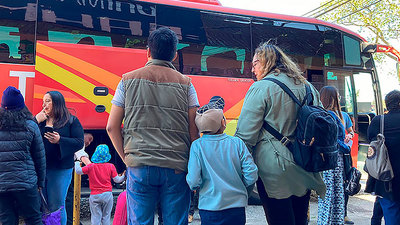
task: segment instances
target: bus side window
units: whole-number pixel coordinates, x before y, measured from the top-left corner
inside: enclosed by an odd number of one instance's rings
[[[34,40],[34,23],[26,21],[20,21],[12,16],[9,12],[11,22],[4,21],[4,23],[0,18],[0,63],[14,63],[29,64],[33,64],[34,48],[33,42]],[[3,24],[8,26],[2,26]]]
[[[201,75],[227,77],[252,78],[251,67],[251,63],[252,55],[251,51],[250,26],[250,20],[248,17],[234,16],[194,10],[169,6],[163,6],[161,5],[157,7],[157,26],[166,26],[180,31],[180,46],[177,59],[173,62],[176,68],[185,74],[194,75]]]
[[[340,32],[331,28],[319,25],[308,24],[299,22],[283,21],[273,19],[257,18],[252,19],[252,28],[253,48],[257,47],[259,43],[267,41],[272,41],[271,43],[279,46],[282,50],[293,58],[304,70],[308,69],[312,70],[330,66],[343,66],[343,53]]]
[[[100,46],[145,49],[147,42],[147,38],[155,22],[155,5],[151,3],[141,2],[95,1],[85,5],[84,1],[47,1],[47,4],[38,4],[38,20],[37,39],[39,40],[66,43],[94,45]],[[105,6],[108,10],[103,10]]]
[[[356,40],[345,35],[343,36],[344,50],[345,62],[347,65],[360,66],[361,64],[361,55],[360,42]]]

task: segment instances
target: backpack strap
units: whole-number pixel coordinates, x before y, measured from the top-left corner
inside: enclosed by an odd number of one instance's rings
[[[310,85],[306,83],[305,85],[306,93],[305,97],[303,98],[302,105],[306,104],[310,106],[311,105],[313,105],[313,95],[311,91]]]
[[[276,84],[281,87],[284,91],[285,92],[294,100],[297,105],[302,106],[301,102],[299,100],[289,88],[284,84],[278,80],[273,78],[265,78],[262,80],[266,80],[274,82]]]
[[[291,146],[292,144],[290,140],[285,136],[284,137],[281,133],[271,126],[266,122],[264,120],[263,127],[266,130],[273,136],[278,140],[285,146],[290,150],[291,150]]]
[[[380,132],[383,136],[384,134],[384,114],[381,115],[380,128]]]
[[[291,150],[292,143],[291,142],[286,136],[284,136],[278,131],[266,122],[264,120],[263,127],[266,130],[273,136],[278,140],[285,146],[290,150]],[[301,104],[300,102],[291,90],[284,84],[278,80],[273,78],[265,78],[262,80],[266,80],[271,81],[278,85],[279,86],[294,100],[297,105],[301,106]]]

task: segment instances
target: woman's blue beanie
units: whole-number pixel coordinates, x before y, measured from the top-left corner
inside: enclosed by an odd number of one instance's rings
[[[20,91],[11,85],[4,90],[1,103],[1,107],[7,110],[20,110],[24,108],[25,106],[24,99]]]

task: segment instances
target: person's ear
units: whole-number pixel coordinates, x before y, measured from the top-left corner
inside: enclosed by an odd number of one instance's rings
[[[221,121],[221,127],[222,127],[226,128],[226,123],[227,125],[225,115]]]
[[[148,60],[152,59],[151,55],[151,51],[150,48],[147,48],[147,56]]]
[[[174,58],[171,60],[171,62],[175,60],[177,57],[178,55],[176,51]]]

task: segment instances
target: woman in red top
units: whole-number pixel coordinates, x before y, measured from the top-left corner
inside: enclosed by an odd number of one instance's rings
[[[125,176],[123,173],[120,177],[117,173],[115,166],[111,163],[107,163],[111,158],[109,151],[109,149],[107,145],[102,144],[102,145],[97,146],[96,150],[91,159],[92,163],[82,168],[79,161],[75,163],[75,169],[76,173],[81,175],[86,173],[89,177],[89,185],[91,192],[89,199],[90,208],[91,214],[91,224],[105,225],[109,225],[110,221],[111,213],[113,205],[113,200],[111,179],[113,179],[115,183],[120,183],[124,180]]]

